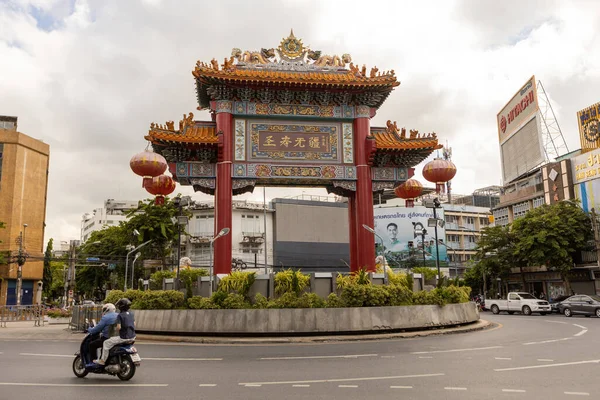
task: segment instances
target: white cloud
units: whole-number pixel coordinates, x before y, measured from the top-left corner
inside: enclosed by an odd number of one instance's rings
[[[147,146],[143,138],[151,121],[173,120],[197,107],[192,72],[196,60],[224,59],[234,47],[253,49],[276,46],[292,27],[296,35],[313,48],[328,54],[351,53],[355,64],[387,70],[394,69],[402,84],[391,95],[371,123],[382,126],[389,118],[408,128],[437,133],[443,143],[449,142],[459,171],[453,183],[454,193],[467,193],[476,188],[501,183],[499,153],[495,123],[496,113],[532,74],[543,81],[571,150],[579,147],[575,112],[599,100],[600,57],[595,29],[600,19],[600,6],[596,2],[522,1],[482,2],[474,0],[414,2],[314,1],[221,1],[217,2],[141,0],[137,2],[110,0],[70,1],[32,0],[0,4],[0,114],[19,115],[19,130],[51,144],[51,165],[46,238],[66,239],[79,237],[80,215],[100,206],[106,198],[139,199],[147,196],[140,186],[140,179],[128,169],[129,158]],[[325,194],[325,190],[269,188],[267,197],[312,193]],[[262,189],[245,196],[262,201]],[[191,188],[184,187],[177,190],[191,195]],[[196,198],[209,198],[195,193]]]

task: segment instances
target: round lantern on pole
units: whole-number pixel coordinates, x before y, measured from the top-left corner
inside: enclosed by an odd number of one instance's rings
[[[164,173],[167,168],[167,163],[164,157],[159,154],[146,150],[133,156],[130,161],[130,167],[134,173],[143,177],[143,182],[142,187],[145,187],[151,183],[152,179]]]
[[[440,158],[436,158],[424,166],[422,173],[424,178],[428,181],[436,184],[436,193],[444,193],[445,183],[451,180],[456,174],[457,170],[455,165],[449,160],[445,160]]]
[[[401,198],[405,200],[406,207],[414,207],[414,199],[418,197],[422,194],[423,188],[422,184],[418,180],[414,179],[409,179],[397,187],[396,187],[394,191],[397,197]]]
[[[159,175],[159,176],[152,178],[151,182],[145,186],[146,190],[151,194],[156,195],[155,201],[155,205],[164,205],[164,197],[174,191],[176,186],[175,183],[171,177],[166,175]]]

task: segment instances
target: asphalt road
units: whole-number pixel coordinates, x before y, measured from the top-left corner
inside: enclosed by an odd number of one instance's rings
[[[494,315],[482,312],[482,318],[497,322],[500,326],[485,331],[407,339],[312,344],[234,345],[178,344],[142,342],[135,343],[142,358],[142,365],[130,382],[121,382],[115,376],[91,375],[83,379],[76,378],[71,371],[72,356],[79,346],[77,341],[37,341],[0,338],[0,399],[105,399],[111,396],[132,399],[345,399],[477,399],[545,399],[600,398],[600,318],[568,317],[556,315]]]

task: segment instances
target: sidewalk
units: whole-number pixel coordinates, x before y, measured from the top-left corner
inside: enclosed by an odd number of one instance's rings
[[[379,340],[409,338],[470,332],[492,328],[495,324],[485,320],[481,319],[476,322],[464,326],[408,332],[350,335],[303,336],[281,337],[221,337],[165,335],[145,334],[137,334],[137,342],[203,343],[208,344],[271,344],[354,341]],[[38,340],[81,341],[84,333],[70,331],[67,324],[47,324],[42,327],[34,327],[32,322],[13,322],[7,324],[7,328],[0,328],[0,340]]]

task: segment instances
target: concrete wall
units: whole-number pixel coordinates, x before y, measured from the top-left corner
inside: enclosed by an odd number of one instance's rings
[[[140,332],[155,333],[177,333],[207,335],[229,334],[250,335],[320,334],[329,333],[357,333],[391,331],[406,329],[418,329],[470,323],[479,319],[479,314],[474,303],[452,304],[442,307],[432,305],[422,306],[341,308],[274,309],[216,310],[135,310],[136,330]]]

